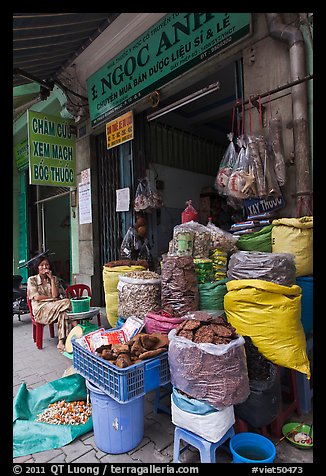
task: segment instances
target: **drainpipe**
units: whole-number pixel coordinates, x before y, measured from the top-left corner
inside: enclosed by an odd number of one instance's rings
[[[305,82],[292,87],[292,108],[293,122],[294,144],[296,183],[296,208],[297,217],[301,217],[307,215],[312,215],[312,192],[311,177],[309,167],[309,143],[307,114],[307,95]],[[306,73],[305,54],[305,47],[303,37],[301,31],[293,26],[282,23],[279,13],[265,13],[268,27],[270,35],[286,43],[289,47],[290,67],[291,81],[305,77]]]

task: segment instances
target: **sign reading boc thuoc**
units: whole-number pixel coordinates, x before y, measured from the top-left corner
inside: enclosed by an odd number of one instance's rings
[[[134,41],[87,80],[88,95],[91,123],[94,126],[104,121],[109,115],[129,106],[136,101],[157,89],[191,68],[240,41],[251,33],[251,13],[169,13]]]
[[[75,137],[72,133],[70,128],[72,121],[29,110],[28,111],[28,130],[29,152],[29,170],[30,184],[39,185],[70,187],[76,186],[76,176],[75,169],[76,165],[75,142]]]

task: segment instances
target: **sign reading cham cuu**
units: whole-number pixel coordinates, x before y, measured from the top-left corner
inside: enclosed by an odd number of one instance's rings
[[[224,50],[251,33],[251,13],[170,13],[143,34],[87,80],[89,107],[92,127],[100,123],[110,115],[130,105],[211,56]]]
[[[72,133],[70,128],[72,121],[34,111],[28,110],[28,130],[29,152],[29,168],[30,184],[39,185],[74,187],[76,186],[76,176],[75,169],[76,165],[75,144],[75,137]]]

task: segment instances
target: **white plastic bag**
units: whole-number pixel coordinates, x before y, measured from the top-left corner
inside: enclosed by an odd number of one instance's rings
[[[234,408],[232,405],[227,407],[222,410],[217,410],[211,413],[202,415],[187,412],[179,408],[175,403],[172,394],[171,397],[171,413],[172,423],[177,426],[192,432],[211,442],[216,442],[220,440],[235,422],[234,412]]]

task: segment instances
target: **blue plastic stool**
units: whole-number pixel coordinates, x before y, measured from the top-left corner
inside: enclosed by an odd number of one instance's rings
[[[216,449],[224,443],[228,439],[235,435],[233,425],[218,442],[211,442],[189,431],[179,427],[175,427],[174,440],[174,444],[173,463],[180,463],[180,455],[191,445],[195,447],[199,450],[201,463],[216,463]],[[187,445],[180,449],[180,441],[181,439],[188,443]]]

